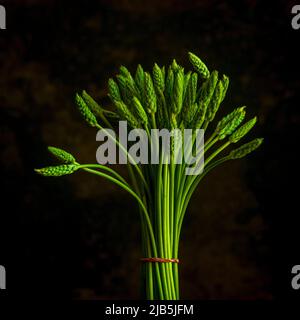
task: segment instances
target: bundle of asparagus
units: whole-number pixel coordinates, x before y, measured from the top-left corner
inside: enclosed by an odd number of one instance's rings
[[[81,164],[69,153],[58,148],[49,147],[49,151],[57,157],[64,164],[35,170],[40,174],[47,176],[59,176],[73,173],[77,170],[83,170],[100,176],[118,185],[132,195],[138,203],[141,220],[142,240],[142,267],[144,295],[148,299],[179,299],[178,258],[178,248],[183,220],[191,197],[202,178],[211,170],[225,161],[241,158],[260,146],[264,139],[258,138],[239,147],[222,156],[225,148],[240,141],[256,123],[256,117],[241,125],[245,117],[245,107],[238,107],[218,122],[213,130],[209,130],[221,103],[225,97],[229,82],[228,76],[219,76],[217,71],[210,72],[204,63],[194,53],[189,53],[189,59],[195,71],[187,71],[174,60],[168,68],[160,67],[155,63],[151,74],[143,70],[142,66],[138,65],[134,76],[122,65],[115,81],[109,78],[108,85],[109,96],[115,108],[115,113],[103,108],[85,91],[76,95],[76,103],[80,112],[89,125],[105,132],[110,139],[114,142],[130,161],[127,163],[130,181],[128,181],[113,169],[104,164]],[[126,121],[131,129],[145,129],[147,142],[152,138],[148,148],[158,154],[158,162],[145,164],[136,162],[118,137],[110,133],[119,121]],[[178,139],[178,133],[182,133],[186,129],[192,129],[191,149],[187,155],[179,152],[178,147],[183,147],[184,141]],[[203,161],[201,174],[186,175],[187,161],[196,152],[197,156],[196,162]],[[166,129],[177,134],[170,135],[170,152],[168,155],[158,135],[152,133],[153,129]],[[211,133],[202,146],[197,145],[196,133],[199,129]]]

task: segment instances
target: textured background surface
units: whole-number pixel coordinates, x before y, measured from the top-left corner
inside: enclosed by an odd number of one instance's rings
[[[188,299],[271,299],[289,294],[290,266],[297,263],[289,252],[293,243],[296,249],[297,214],[292,208],[297,198],[296,189],[286,192],[296,175],[292,167],[297,165],[295,144],[299,122],[299,114],[296,110],[299,99],[299,49],[300,31],[292,30],[290,23],[292,1],[278,1],[271,5],[262,1],[246,0],[233,4],[217,1],[191,1],[189,5],[182,1],[74,1],[71,6],[67,1],[10,0],[1,2],[7,7],[7,31],[0,31],[0,113],[1,183],[2,187],[1,234],[2,245],[0,257],[8,267],[8,286],[14,292],[42,296],[71,297],[81,299],[139,298],[139,249],[140,234],[138,216],[134,201],[109,183],[83,173],[59,179],[47,179],[34,175],[33,168],[52,163],[46,151],[47,145],[60,146],[69,150],[82,161],[95,162],[96,143],[94,130],[87,127],[75,110],[73,99],[76,90],[85,89],[104,104],[110,103],[106,97],[106,82],[122,63],[133,71],[138,62],[150,69],[154,61],[166,65],[174,56],[183,66],[188,66],[186,54],[189,50],[198,53],[211,69],[216,69],[228,75],[231,80],[230,89],[219,116],[242,104],[248,105],[248,117],[258,114],[259,120],[254,135],[266,137],[265,144],[258,152],[243,160],[226,164],[216,170],[205,179],[192,199],[184,226],[180,248],[182,297]]]

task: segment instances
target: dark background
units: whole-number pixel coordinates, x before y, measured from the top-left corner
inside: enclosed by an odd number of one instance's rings
[[[236,1],[124,1],[104,1],[9,0],[0,2],[7,9],[7,30],[0,30],[0,87],[1,163],[0,261],[7,269],[8,294],[21,296],[87,299],[139,299],[139,279],[140,235],[138,215],[134,201],[126,194],[107,182],[83,173],[57,179],[45,178],[35,175],[32,169],[53,163],[45,148],[49,145],[59,146],[70,151],[83,162],[94,162],[96,149],[95,132],[83,122],[74,107],[74,92],[84,89],[107,106],[106,89],[107,79],[116,73],[121,63],[133,71],[139,62],[149,70],[155,61],[166,65],[174,58],[188,68],[187,51],[195,51],[211,68],[229,75],[231,81],[229,91],[219,116],[238,106],[247,105],[248,117],[258,115],[258,123],[252,136],[265,136],[265,143],[257,152],[242,160],[228,163],[217,169],[203,181],[192,199],[184,226],[180,250],[181,265],[180,270],[182,297],[186,299],[221,299],[264,300],[296,298],[300,293],[292,290],[290,285],[292,265],[300,264],[299,253],[298,165],[299,95],[300,84],[299,49],[300,32],[291,28],[291,8],[297,1],[283,1],[271,2],[250,0]]]

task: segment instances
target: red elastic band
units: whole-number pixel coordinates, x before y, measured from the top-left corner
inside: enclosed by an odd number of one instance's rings
[[[151,262],[168,263],[179,263],[179,259],[175,259],[161,258],[141,258],[140,260],[143,262]]]

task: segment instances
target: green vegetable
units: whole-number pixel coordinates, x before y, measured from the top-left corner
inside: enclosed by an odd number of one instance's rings
[[[133,97],[133,104],[135,108],[136,113],[139,118],[141,122],[147,126],[148,124],[148,118],[147,114],[144,109],[137,97]]]
[[[139,126],[139,122],[131,112],[127,106],[126,104],[121,101],[116,101],[114,102],[121,119],[128,121],[129,125],[133,128],[138,128]]]
[[[257,120],[257,119],[255,116],[254,118],[250,120],[238,129],[229,137],[229,141],[233,143],[235,143],[237,142],[250,131],[255,124]]]
[[[76,161],[76,160],[73,155],[59,148],[54,147],[50,146],[48,147],[48,151],[54,155],[57,159],[64,163],[75,163]]]
[[[207,109],[207,121],[210,122],[213,120],[218,109],[222,100],[223,94],[224,89],[221,81],[218,81],[211,99]]]
[[[234,159],[242,158],[256,149],[261,145],[264,139],[262,138],[258,138],[253,140],[252,141],[247,143],[236,149],[231,151],[229,155],[229,158]]]
[[[231,113],[223,118],[218,124],[216,130],[217,134],[219,135],[219,139],[222,140],[227,136],[229,135],[241,124],[245,117],[245,110],[244,112],[245,107],[241,107],[236,109]]]
[[[209,77],[210,73],[207,67],[202,61],[201,59],[194,54],[190,52],[189,53],[189,59],[194,68],[199,74],[202,78],[206,79]]]
[[[83,117],[89,125],[93,127],[97,127],[99,125],[95,116],[89,108],[85,101],[83,99],[79,94],[76,94],[75,100],[77,104],[79,110]]]
[[[224,75],[220,77],[217,71],[210,72],[202,60],[193,53],[189,53],[189,59],[196,72],[186,71],[174,60],[167,68],[154,64],[151,74],[138,65],[134,78],[126,67],[121,66],[119,75],[108,80],[108,94],[116,111],[105,110],[91,97],[84,90],[81,95],[76,94],[76,102],[80,112],[89,125],[104,130],[123,152],[128,159],[133,160],[118,138],[112,136],[102,125],[112,128],[117,128],[116,120],[126,120],[131,128],[144,128],[149,138],[152,129],[174,129],[170,141],[170,155],[163,152],[161,143],[153,143],[149,148],[155,150],[158,155],[158,164],[127,164],[130,180],[129,182],[112,168],[98,164],[79,164],[71,154],[59,148],[49,147],[49,151],[64,164],[35,170],[40,174],[46,176],[62,176],[81,170],[106,179],[128,192],[138,203],[142,229],[142,253],[144,258],[177,259],[182,224],[191,198],[199,183],[209,171],[226,161],[241,158],[258,148],[264,139],[259,138],[241,146],[224,156],[223,153],[230,144],[237,143],[249,132],[256,122],[256,117],[241,125],[246,115],[245,107],[237,108],[217,122],[215,128],[210,136],[206,138],[207,127],[212,125],[225,97],[229,83],[228,77]],[[170,262],[149,262],[142,265],[144,291],[146,299],[176,300],[180,298],[179,289],[178,264]],[[191,168],[187,161],[192,159],[196,150],[199,156],[196,165],[204,159],[203,171],[194,175],[187,175],[186,170]],[[192,147],[188,154],[180,154],[180,148],[184,146],[180,136],[184,129],[192,129],[191,137]],[[196,129],[203,129],[205,134],[205,143],[203,147],[197,146]],[[99,125],[96,116],[101,120]]]
[[[155,63],[153,69],[153,80],[155,88],[158,90],[164,91],[164,87],[165,85],[164,80],[164,76],[162,71],[159,66]]]
[[[109,97],[110,97],[112,101],[121,101],[121,96],[119,88],[117,84],[113,79],[109,79],[108,84]]]
[[[73,164],[65,164],[63,165],[55,166],[51,166],[39,169],[35,169],[35,171],[41,175],[46,176],[59,176],[68,175],[73,173],[80,168],[78,167],[80,166]]]
[[[144,77],[145,79],[144,71],[141,65],[138,65],[135,75],[135,81],[136,85],[139,89],[141,94],[145,93],[144,92]]]
[[[155,91],[153,85],[152,79],[149,73],[145,72],[145,99],[147,110],[150,113],[155,113],[156,111],[157,104],[156,103],[156,96]]]
[[[184,74],[182,70],[178,69],[175,74],[174,80],[173,97],[173,102],[172,107],[173,105],[173,111],[175,114],[179,114],[181,112],[183,100],[184,80]]]

